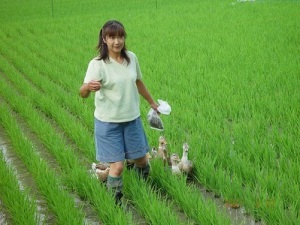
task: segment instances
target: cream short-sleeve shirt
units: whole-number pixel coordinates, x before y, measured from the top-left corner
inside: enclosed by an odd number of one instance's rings
[[[138,60],[135,54],[129,51],[126,52],[130,58],[130,63],[129,65],[125,59],[122,65],[110,57],[109,60],[111,62],[106,63],[102,60],[98,60],[97,58],[92,59],[89,63],[84,80],[84,83],[88,83],[92,80],[100,80],[102,86],[100,90],[95,92],[95,107],[94,116],[99,120],[105,122],[126,122],[131,121],[140,116],[140,102],[138,90],[136,84],[136,80],[141,78],[142,76]]]

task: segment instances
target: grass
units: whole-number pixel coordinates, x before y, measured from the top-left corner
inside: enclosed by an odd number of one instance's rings
[[[1,107],[5,110],[13,110],[30,129],[22,134],[29,139],[27,132],[34,132],[57,162],[62,171],[61,178],[64,185],[95,207],[101,221],[112,222],[105,214],[112,199],[101,185],[87,176],[86,170],[94,160],[93,129],[93,99],[80,99],[78,94],[89,60],[96,55],[95,49],[99,28],[107,19],[116,18],[123,22],[128,32],[127,47],[137,54],[142,68],[143,78],[154,98],[166,100],[173,108],[170,116],[162,116],[165,128],[164,134],[169,141],[170,152],[181,153],[182,142],[187,141],[191,148],[190,157],[195,160],[197,181],[225,199],[236,199],[252,215],[268,224],[297,224],[299,220],[299,158],[297,150],[299,146],[299,49],[299,1],[262,0],[241,3],[233,0],[217,1],[168,1],[140,0],[106,2],[90,0],[84,2],[75,0],[65,2],[53,1],[25,2],[16,0],[11,2],[3,2],[0,11],[0,47]],[[160,174],[161,168],[155,166],[153,172],[154,186],[161,188],[156,192],[146,185],[141,193],[149,192],[157,205],[164,205],[162,212],[168,205],[159,192],[166,193],[173,202],[195,204],[182,194],[175,193],[185,189],[188,196],[197,196],[195,188],[174,180],[166,174]],[[187,221],[221,221],[224,215],[219,215],[213,204],[206,204],[200,200],[202,210],[209,212],[203,216],[185,212]],[[141,113],[150,145],[155,146],[160,133],[149,128],[145,117],[150,107],[142,99]],[[149,221],[149,215],[146,208],[142,206],[143,199],[127,192],[129,200],[135,202],[137,209]],[[115,221],[133,222],[130,214],[122,213]],[[129,172],[124,183],[136,182]],[[179,216],[171,210],[165,213],[177,220]],[[9,119],[0,121],[6,123],[5,132],[10,132]],[[164,220],[160,214],[154,221]],[[194,212],[185,206],[183,210]],[[106,203],[102,206],[103,198]]]

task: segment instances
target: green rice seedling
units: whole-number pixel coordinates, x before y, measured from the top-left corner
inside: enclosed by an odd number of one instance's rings
[[[157,185],[158,188],[166,192],[178,205],[184,212],[188,216],[194,219],[197,223],[214,224],[230,224],[230,220],[224,215],[217,212],[217,209],[214,204],[208,200],[204,200],[199,191],[195,186],[191,185],[187,185],[186,180],[186,176],[175,176],[169,171],[164,169],[161,164],[159,160],[155,160],[151,161],[152,168],[151,175],[154,185]]]
[[[9,46],[13,45],[13,40],[6,38],[2,35],[1,39],[5,44],[1,50],[6,56],[6,59],[9,59],[16,67],[21,68],[20,71],[24,75],[30,80],[32,84],[36,85],[40,90],[47,94],[64,108],[68,110],[72,115],[77,114],[79,119],[81,119],[87,123],[86,121],[89,121],[91,114],[92,109],[85,107],[78,107],[79,104],[82,104],[82,99],[69,90],[66,90],[66,88],[59,85],[53,80],[49,79],[47,75],[53,73],[59,73],[52,70],[53,63],[49,57],[49,52],[41,52],[37,55],[32,55],[31,59],[26,59],[26,55],[28,55],[28,52],[38,52],[41,46],[34,46],[34,48],[29,45],[23,46],[20,48],[16,48],[16,51],[10,51]],[[25,35],[26,38],[33,40],[31,44],[35,43],[39,43],[37,38],[32,38],[33,34],[30,36]],[[25,59],[22,63],[18,61],[21,58]],[[40,71],[43,71],[43,76],[40,75]],[[24,65],[25,60],[27,62],[25,66]],[[44,61],[47,57],[47,62]]]
[[[16,149],[34,178],[39,188],[44,195],[50,207],[55,213],[57,216],[57,224],[74,224],[83,223],[83,214],[79,210],[75,209],[74,201],[70,197],[66,192],[62,191],[57,181],[57,176],[47,168],[46,164],[42,161],[32,148],[32,144],[23,136],[16,122],[11,116],[11,112],[7,108],[1,107],[1,123],[5,128],[7,133],[12,140],[13,145],[14,149]],[[64,211],[64,209],[68,208],[67,212]]]
[[[61,108],[58,110],[55,108],[56,104],[53,100],[46,96],[43,96],[39,98],[35,98],[35,96],[40,96],[40,93],[34,89],[30,87],[30,83],[28,82],[16,71],[13,73],[9,73],[11,66],[7,64],[4,64],[4,60],[2,65],[4,70],[9,74],[15,78],[11,77],[11,81],[28,95],[33,99],[35,99],[35,101],[44,112],[48,115],[52,117],[60,124],[67,134],[68,134],[75,140],[79,140],[82,144],[78,146],[83,146],[82,151],[90,156],[90,158],[94,158],[94,152],[89,150],[94,147],[90,140],[91,136],[89,131],[85,128],[79,125],[77,121],[70,119],[71,115],[65,110]]]
[[[2,151],[0,151],[0,186],[1,198],[0,196],[1,203],[7,210],[8,214],[6,219],[8,223],[10,220],[12,224],[39,224],[42,220],[37,212],[37,206],[34,199],[29,195],[29,191],[26,189],[21,190],[21,188],[17,178],[11,167],[7,163],[3,155]]]
[[[146,219],[152,224],[183,224],[175,213],[172,211],[167,202],[160,194],[148,185],[144,181],[139,179],[135,173],[134,175],[134,171],[127,171],[123,174],[124,184],[124,193],[127,198],[131,199],[132,202]]]

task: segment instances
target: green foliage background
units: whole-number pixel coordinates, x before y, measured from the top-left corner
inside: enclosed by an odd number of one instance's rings
[[[144,81],[155,99],[163,99],[172,106],[171,116],[162,116],[165,128],[164,134],[169,141],[169,148],[171,152],[181,153],[182,142],[187,141],[191,147],[189,156],[195,161],[198,181],[215,192],[220,193],[224,199],[239,200],[254,217],[262,218],[269,224],[292,224],[299,221],[300,197],[299,185],[300,175],[299,163],[300,71],[300,1],[261,0],[241,2],[232,0],[199,0],[178,1],[156,0],[104,1],[100,0],[38,1],[1,1],[0,11],[0,54],[1,58],[0,75],[6,81],[17,77],[11,73],[8,64],[14,68],[20,76],[31,83],[40,95],[27,95],[34,101],[44,95],[58,104],[48,105],[64,109],[83,123],[71,129],[88,133],[90,139],[86,139],[86,161],[94,161],[94,154],[92,134],[93,124],[93,99],[81,100],[78,94],[89,60],[97,54],[95,50],[99,29],[108,19],[118,19],[125,25],[128,35],[126,42],[128,48],[137,54],[141,65]],[[142,115],[147,135],[152,146],[156,145],[160,133],[149,128],[146,118],[149,107],[142,99]],[[10,98],[19,98],[17,87],[21,87],[23,79],[11,81],[16,93]],[[257,208],[257,202],[271,201],[275,202],[275,210],[267,206]],[[42,109],[46,116],[56,118],[46,109]],[[66,135],[70,135],[68,128],[64,128]]]

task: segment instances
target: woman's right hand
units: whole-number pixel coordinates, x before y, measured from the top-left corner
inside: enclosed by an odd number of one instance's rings
[[[90,81],[88,84],[88,90],[93,92],[97,91],[101,89],[101,83],[100,82],[102,81]]]
[[[101,89],[101,81],[90,81],[89,83],[85,83],[81,86],[80,91],[80,93],[79,91],[81,97],[84,98],[90,97],[89,96],[91,92],[93,92],[97,91]]]

